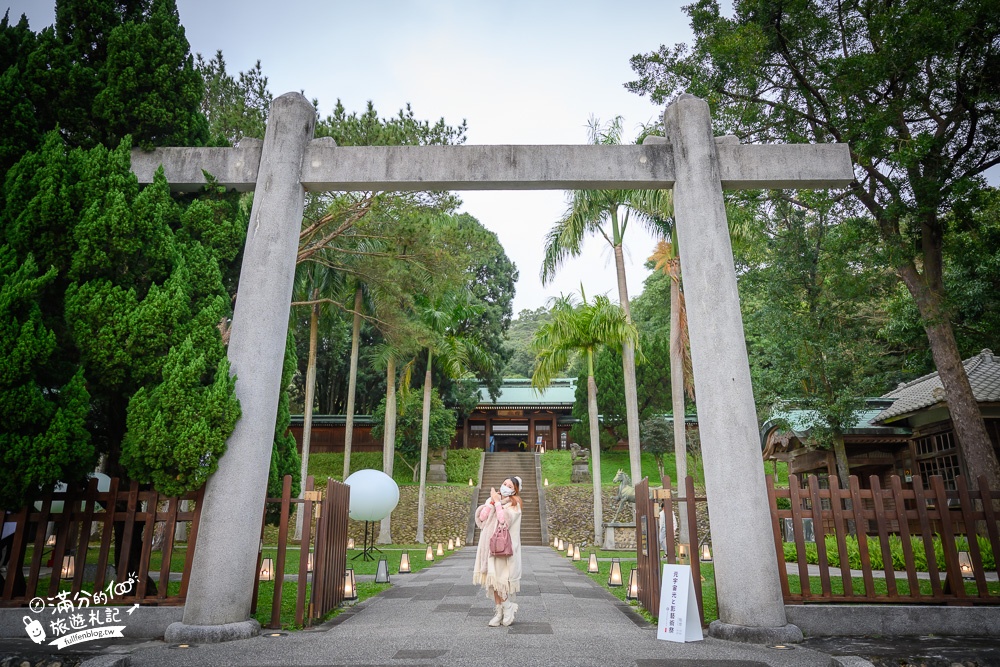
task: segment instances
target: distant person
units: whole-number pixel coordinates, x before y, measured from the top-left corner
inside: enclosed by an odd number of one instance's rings
[[[495,604],[495,614],[488,623],[489,627],[510,626],[519,607],[510,597],[519,592],[522,568],[521,557],[520,524],[522,512],[520,493],[522,482],[520,477],[514,476],[504,480],[499,491],[491,486],[490,499],[476,510],[476,524],[481,530],[474,568],[473,583],[480,585],[493,597]],[[490,541],[500,525],[506,525],[511,539],[512,556],[495,556],[491,554]]]
[[[495,436],[491,435],[489,439],[489,452],[495,452],[496,450],[496,443]]]

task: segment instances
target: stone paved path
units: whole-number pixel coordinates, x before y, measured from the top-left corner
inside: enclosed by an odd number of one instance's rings
[[[393,575],[393,588],[341,615],[325,627],[275,638],[259,637],[250,640],[179,650],[160,645],[132,652],[132,666],[145,667],[164,665],[245,665],[250,666],[305,665],[473,665],[479,667],[571,666],[716,667],[743,665],[808,666],[825,667],[831,664],[830,655],[799,647],[788,652],[709,639],[699,643],[679,644],[656,640],[654,628],[548,547],[525,547],[523,557],[524,575],[517,619],[509,628],[487,628],[494,606],[483,591],[470,583],[475,549],[468,546],[441,562],[414,575]]]

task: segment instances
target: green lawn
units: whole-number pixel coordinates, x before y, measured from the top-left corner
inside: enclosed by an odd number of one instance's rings
[[[282,587],[281,618],[281,629],[289,630],[300,629],[295,623],[295,609],[298,587],[297,582],[286,581]],[[257,609],[255,617],[265,628],[270,622],[272,601],[274,593],[274,582],[264,581],[259,584]],[[361,558],[355,560],[351,558],[360,554],[362,550],[349,550],[347,554],[347,567],[353,569],[356,575],[375,575],[378,561],[366,561]],[[440,561],[454,553],[446,550],[444,556],[435,556],[435,562],[426,561],[424,555],[426,544],[423,548],[405,549],[410,553],[411,565],[411,573],[415,573]],[[374,596],[391,587],[391,583],[387,584],[378,584],[367,581],[357,581],[358,602]],[[402,547],[384,548],[385,553],[381,555],[388,559],[390,579],[409,576],[398,573],[400,557],[403,551]],[[286,574],[298,573],[298,562],[295,558],[293,571],[291,561],[286,561]],[[323,622],[343,611],[344,607],[339,607],[315,623]],[[311,584],[306,585],[306,599],[308,600]],[[265,549],[265,557],[275,557],[267,554]],[[400,545],[405,547],[421,545]]]
[[[576,567],[618,598],[626,602],[651,623],[656,623],[656,614],[647,612],[637,601],[626,600],[626,586],[614,587],[608,586],[608,580],[610,575],[611,561],[598,561],[599,572],[595,574],[588,572],[588,562],[585,558],[573,563]],[[705,622],[707,624],[718,618],[714,578],[714,566],[710,563],[701,563],[701,569]],[[634,552],[630,552],[633,558],[621,558],[621,564],[623,583],[627,584],[631,569],[635,566]]]
[[[543,477],[549,479],[549,486],[571,485],[571,451],[554,450],[543,453],[541,459]],[[628,451],[601,452],[601,477],[603,486],[614,484],[613,479],[619,469],[630,472],[630,461]],[[643,475],[649,478],[654,486],[658,487],[660,478],[654,457],[644,452],[641,456],[641,464]],[[703,486],[703,474],[700,461],[689,455],[688,460],[688,472],[693,476],[697,485]],[[673,457],[664,457],[664,472],[675,479],[675,467]]]
[[[481,451],[477,449],[456,449],[448,451],[445,469],[450,484],[467,484],[469,478],[478,479]],[[325,489],[327,477],[343,481],[344,453],[316,453],[309,456],[309,474],[314,476],[316,488]],[[364,469],[383,470],[382,452],[353,452],[351,458],[351,473]],[[415,485],[412,470],[397,456],[393,469],[393,479],[400,485]]]
[[[571,451],[554,450],[543,453],[541,459],[543,477],[548,479],[551,486],[571,485]],[[613,484],[613,478],[619,469],[630,472],[629,454],[625,451],[601,452],[601,477],[603,486]],[[641,456],[641,467],[643,475],[650,479],[652,486],[658,487],[660,478],[653,455],[644,452]],[[688,474],[694,478],[697,487],[704,488],[704,474],[700,458],[688,455]],[[783,487],[788,487],[788,474],[787,463],[777,461],[776,485]],[[664,471],[676,483],[675,462],[672,455],[663,457]],[[765,473],[774,474],[775,462],[767,462],[765,466]]]

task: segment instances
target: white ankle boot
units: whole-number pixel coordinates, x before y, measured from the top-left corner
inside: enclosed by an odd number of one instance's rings
[[[501,606],[503,617],[501,622],[503,626],[510,626],[513,622],[519,606],[508,599],[503,602]]]
[[[504,611],[502,604],[497,604],[495,608],[495,614],[489,622],[489,627],[499,627],[503,619]]]

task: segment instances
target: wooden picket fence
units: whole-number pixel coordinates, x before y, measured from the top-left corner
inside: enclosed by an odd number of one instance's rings
[[[989,545],[994,559],[992,570],[1000,577],[1000,523],[995,504],[1000,498],[1000,491],[989,489],[984,478],[979,478],[977,487],[970,490],[961,475],[955,478],[956,490],[947,490],[941,476],[932,476],[927,490],[920,476],[914,475],[911,483],[903,483],[898,476],[891,477],[889,487],[884,489],[878,476],[871,476],[869,489],[861,489],[857,476],[850,476],[848,487],[842,489],[836,476],[829,477],[829,488],[822,488],[816,476],[810,476],[804,489],[795,475],[790,475],[788,489],[775,488],[772,475],[767,476],[767,485],[782,591],[786,604],[815,602],[935,604],[1000,604],[995,582],[988,582],[982,545]],[[791,590],[780,525],[790,519],[797,564],[799,591]],[[806,521],[811,521],[815,538],[816,564],[811,571],[807,562]],[[860,568],[851,569],[849,550],[856,542]],[[918,549],[922,547],[927,573],[917,573]],[[892,545],[897,543],[903,559],[902,567],[894,562]],[[872,566],[872,549],[881,557],[882,569]],[[789,499],[790,509],[778,509],[778,499]],[[964,536],[967,550],[960,551],[955,540]],[[939,543],[943,562],[935,556]],[[967,591],[966,578],[974,582]],[[850,537],[852,526],[858,539]],[[839,564],[831,566],[834,554]],[[835,550],[830,552],[827,536]]]
[[[190,570],[197,539],[202,490],[179,497],[165,497],[152,490],[140,490],[137,481],[123,489],[118,479],[112,477],[108,491],[98,491],[98,479],[91,479],[85,488],[45,493],[16,512],[0,516],[0,527],[13,523],[14,527],[0,593],[0,607],[24,607],[36,596],[53,598],[59,592],[63,581],[70,580],[70,596],[74,597],[82,591],[85,583],[94,594],[113,581],[121,584],[135,574],[134,583],[127,592],[114,594],[114,601],[121,604],[182,605],[186,596]],[[176,549],[175,530],[180,523],[188,528],[185,558],[178,587],[170,584],[171,560]],[[120,536],[117,562],[110,557],[117,527]],[[156,551],[160,556],[159,567],[150,567]],[[186,499],[189,506],[185,512],[179,508]]]
[[[269,628],[281,628],[280,622],[291,523],[294,519],[293,510],[298,506],[308,520],[304,521],[298,557],[298,575],[293,582],[296,587],[295,606],[295,624],[301,626],[307,626],[322,618],[339,605],[344,599],[347,550],[350,486],[328,478],[325,494],[316,490],[313,475],[306,478],[302,500],[291,495],[291,476],[284,476],[281,498],[267,498],[266,504],[279,506],[278,541],[276,547],[267,547],[268,558],[274,552],[273,587]],[[261,580],[261,567],[265,551],[262,546],[255,575],[252,602],[252,613],[256,614]],[[262,520],[262,539],[266,523]],[[269,507],[265,506],[264,520]]]
[[[670,476],[662,476],[660,489],[650,489],[648,478],[644,478],[635,488],[636,542],[638,593],[638,601],[653,617],[659,614],[662,569],[662,562],[658,537],[658,519],[660,502],[664,504],[665,515],[669,522],[681,505],[687,509],[686,516],[690,540],[687,557],[681,558],[672,525],[668,524],[665,541],[666,551],[666,562],[672,564],[689,564],[697,598],[700,621],[704,626],[704,611],[701,566],[698,547],[703,542],[698,533],[696,504],[708,502],[706,497],[696,497],[693,477],[685,477],[684,497],[680,498],[672,489]]]
[[[0,527],[14,523],[5,573],[0,579],[0,607],[25,607],[36,596],[53,598],[70,580],[69,593],[71,598],[83,591],[98,592],[114,581],[120,583],[136,575],[130,591],[112,597],[115,604],[184,605],[197,539],[203,489],[181,497],[165,497],[152,490],[140,490],[137,481],[122,489],[119,479],[112,478],[108,492],[98,491],[96,478],[85,488],[43,494],[15,513],[0,515]],[[328,479],[326,493],[315,491],[312,476],[305,481],[305,499],[291,497],[291,476],[284,477],[282,497],[266,499],[279,507],[278,546],[266,548],[276,554],[275,572],[283,574],[289,554],[289,526],[298,505],[305,514],[301,547],[297,553],[300,576],[296,582],[295,624],[308,626],[343,602],[346,565],[349,486]],[[284,576],[275,576],[269,627],[279,627]],[[171,568],[172,555],[184,548],[174,542],[177,525],[187,527],[187,543],[182,567]],[[256,613],[261,554],[255,575],[252,605]],[[72,557],[72,571],[62,576],[64,557]],[[113,552],[116,529],[121,547]],[[187,510],[181,511],[181,501],[188,501]],[[268,509],[266,505],[262,521],[262,532]]]

